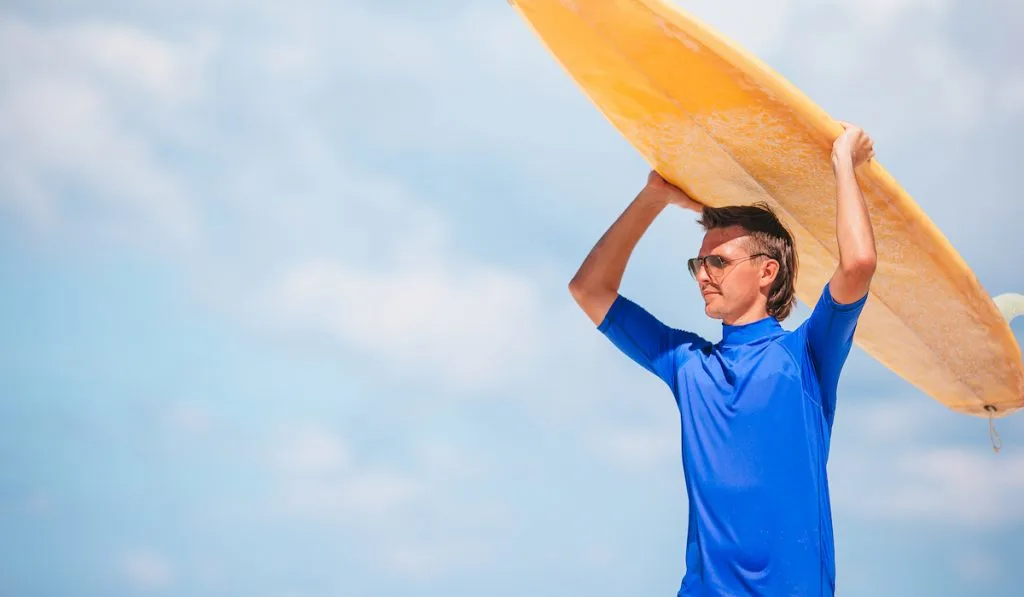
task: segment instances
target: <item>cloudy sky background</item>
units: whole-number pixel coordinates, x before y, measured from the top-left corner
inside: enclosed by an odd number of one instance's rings
[[[678,452],[677,412],[663,384],[616,353],[572,304],[565,285],[590,247],[642,185],[649,169],[572,84],[506,2],[303,0],[294,3],[35,0],[0,4],[0,308],[0,595],[109,596],[674,595],[683,569],[686,504]],[[1016,257],[1024,213],[1019,184],[1024,124],[1024,48],[1013,36],[1024,27],[1024,6],[1015,0],[701,1],[679,3],[754,51],[836,117],[860,123],[875,137],[878,156],[955,245],[990,292],[1024,291],[1024,270]],[[1024,567],[1024,414],[998,422],[1005,449],[993,455],[985,420],[950,413],[857,350],[844,371],[830,466],[837,545],[839,595],[1017,596]],[[720,323],[706,319],[683,262],[701,242],[691,214],[668,210],[638,247],[622,290],[670,323],[718,339]],[[793,328],[809,314],[803,304],[785,325]]]

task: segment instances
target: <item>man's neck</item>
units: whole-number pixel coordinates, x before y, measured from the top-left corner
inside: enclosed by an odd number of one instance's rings
[[[756,322],[768,317],[767,311],[762,307],[756,307],[743,314],[735,317],[731,316],[722,319],[724,324],[734,326],[738,326]]]

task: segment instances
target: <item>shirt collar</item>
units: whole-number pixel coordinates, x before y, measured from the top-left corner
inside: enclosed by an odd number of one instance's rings
[[[771,336],[782,330],[781,323],[771,315],[757,321],[745,324],[735,325],[722,324],[722,344],[731,346],[738,345],[747,344],[763,338]]]

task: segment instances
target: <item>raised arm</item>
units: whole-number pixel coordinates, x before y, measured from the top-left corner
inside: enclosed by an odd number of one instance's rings
[[[667,205],[674,204],[698,212],[702,210],[702,206],[677,187],[668,182],[656,172],[652,171],[644,188],[597,242],[588,255],[569,284],[569,289],[574,299],[596,326],[600,324],[617,297],[622,278],[629,259],[638,242],[654,220]]]
[[[843,121],[844,133],[833,143],[832,162],[837,184],[837,217],[836,221],[837,237],[840,255],[840,263],[829,284],[832,296],[838,304],[854,303],[867,294],[877,261],[874,236],[868,211],[855,175],[855,169],[874,156],[873,142],[863,130]]]

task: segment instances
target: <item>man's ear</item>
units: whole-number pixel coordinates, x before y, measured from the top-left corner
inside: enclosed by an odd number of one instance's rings
[[[762,267],[760,280],[762,286],[769,288],[771,287],[779,273],[779,263],[774,260],[766,260]]]

